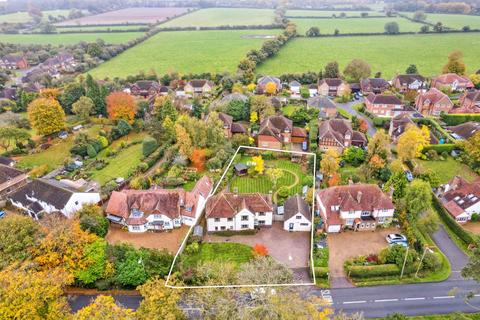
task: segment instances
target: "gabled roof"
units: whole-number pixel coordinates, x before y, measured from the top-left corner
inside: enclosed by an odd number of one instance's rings
[[[287,220],[299,213],[303,215],[306,219],[311,220],[312,216],[310,208],[306,201],[299,195],[298,194],[296,195],[288,198],[285,203],[284,206],[284,220]]]
[[[295,81],[291,81],[289,84],[289,87],[295,86],[300,87],[301,85],[298,81],[294,80]]]
[[[394,95],[386,94],[377,94],[370,93],[366,98],[367,100],[373,104],[383,104],[400,105],[403,103],[402,102],[399,98]]]
[[[208,199],[206,206],[206,218],[233,218],[237,213],[243,209],[247,209],[251,212],[269,212],[273,211],[272,202],[270,197],[259,193],[247,193],[243,194],[227,193],[221,193]]]
[[[391,123],[392,130],[391,134],[394,138],[398,137],[405,132],[407,126],[410,125],[414,125],[413,121],[408,113],[403,113],[392,118]]]
[[[422,76],[418,74],[405,74],[401,75],[397,75],[396,78],[400,83],[402,85],[409,85],[415,81],[424,82],[426,81],[425,77]]]
[[[321,85],[325,83],[330,87],[336,87],[340,86],[343,82],[343,80],[338,78],[326,78],[319,81],[319,85]]]
[[[7,182],[16,177],[24,174],[23,172],[14,168],[9,165],[0,164],[0,184]]]
[[[445,203],[453,201],[462,209],[466,209],[480,202],[480,181],[472,182],[473,183],[468,182],[460,176],[455,176],[448,184],[449,190],[443,194],[443,202]]]
[[[195,79],[191,80],[187,83],[190,85],[194,88],[201,88],[206,84],[212,87],[214,86],[213,82],[208,80],[202,79]]]
[[[384,90],[388,88],[389,88],[389,84],[385,79],[381,78],[368,78],[366,79],[362,79],[360,82],[361,89],[364,91],[379,90],[383,91]]]
[[[454,73],[446,73],[448,74],[443,74],[436,77],[432,79],[433,82],[442,84],[447,85],[449,85],[456,81],[460,83],[471,84],[471,81],[466,77],[458,75]]]
[[[0,164],[8,166],[12,165],[14,162],[15,161],[7,157],[1,156],[0,157]]]
[[[431,104],[435,104],[442,100],[447,99],[453,106],[453,104],[450,99],[447,95],[436,88],[432,86],[428,91],[424,93],[419,95],[417,98],[417,104],[424,104],[424,102],[428,100],[430,105]]]
[[[2,60],[7,61],[10,63],[17,63],[25,59],[24,56],[18,55],[7,55],[3,57]]]
[[[480,123],[478,122],[474,122],[470,121],[456,126],[448,127],[448,128],[453,134],[457,139],[462,139],[466,140],[473,136],[475,134],[479,132],[480,132]]]
[[[343,148],[345,145],[345,135],[349,134],[352,140],[366,142],[365,136],[361,133],[352,129],[351,124],[348,120],[336,118],[322,121],[319,126],[318,140],[325,139],[335,139]]]
[[[63,209],[70,199],[74,192],[71,190],[54,185],[44,180],[40,179],[35,179],[14,192],[9,196],[13,201],[22,203],[25,207],[30,205],[31,201],[27,200],[27,196],[40,200],[48,204],[52,205],[59,210]]]
[[[160,85],[159,83],[155,81],[145,80],[140,80],[136,82],[132,85],[143,91],[147,91],[151,89],[152,87],[155,89],[160,89]]]
[[[468,91],[464,93],[464,99],[468,100],[475,103],[480,102],[480,90],[476,90],[472,91]]]
[[[309,98],[307,101],[307,105],[311,107],[314,107],[320,109],[336,109],[336,106],[334,102],[327,97],[323,96],[314,96],[316,97]]]
[[[283,116],[271,116],[262,122],[261,126],[259,130],[259,135],[267,135],[275,137],[281,141],[282,141],[281,135],[286,129],[291,132],[293,131],[293,122],[289,119]]]
[[[225,113],[221,112],[218,113],[218,118],[226,125],[229,127],[231,127],[233,122],[233,117]]]
[[[246,95],[236,92],[234,93],[232,93],[225,96],[221,99],[221,102],[226,103],[233,101],[239,101],[246,102],[248,101],[248,97]]]
[[[259,78],[257,82],[257,85],[261,86],[265,86],[267,83],[272,82],[276,84],[277,85],[277,89],[281,89],[281,81],[279,78],[271,76],[264,76],[260,78]]]

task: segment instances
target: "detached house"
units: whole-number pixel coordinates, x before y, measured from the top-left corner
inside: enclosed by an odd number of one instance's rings
[[[468,91],[463,94],[460,98],[459,100],[460,106],[457,108],[453,108],[450,113],[480,113],[480,90],[475,90],[473,91]]]
[[[209,198],[206,205],[205,214],[207,222],[207,231],[210,232],[229,230],[237,231],[254,229],[255,227],[272,226],[273,206],[270,195],[263,195],[259,193],[244,194],[230,193],[221,193],[217,195]]]
[[[24,69],[28,68],[28,63],[25,57],[21,56],[11,55],[6,55],[0,59],[0,69],[14,70],[15,69]]]
[[[248,133],[247,128],[243,125],[239,123],[233,121],[233,117],[224,113],[219,112],[221,113],[218,114],[220,120],[223,122],[224,126],[224,131],[225,137],[230,138],[234,135],[237,134],[246,134]]]
[[[352,146],[363,147],[367,144],[367,140],[364,134],[358,131],[353,130],[350,121],[343,119],[331,119],[320,122],[318,132],[318,146],[320,150],[326,151],[333,148],[337,153],[342,154],[345,148]]]
[[[37,219],[44,213],[51,214],[49,213],[60,212],[68,218],[73,218],[76,211],[81,209],[84,204],[95,204],[101,201],[100,194],[93,192],[84,192],[80,190],[65,187],[53,181],[49,181],[41,179],[36,179],[19,188],[15,192],[11,193],[8,197],[13,205],[29,214],[32,218]]]
[[[8,164],[0,164],[0,200],[4,200],[11,193],[23,186],[27,183],[27,175],[23,172],[14,168]],[[1,157],[7,159],[9,158]]]
[[[255,91],[255,93],[260,94],[264,94],[265,92],[266,87],[268,83],[274,83],[276,87],[276,92],[282,91],[283,87],[280,79],[275,77],[269,76],[263,76],[257,80],[257,85]]]
[[[467,140],[471,137],[479,132],[480,132],[480,122],[470,122],[472,121],[455,126],[448,127],[448,129],[451,133],[451,134],[455,139],[462,140]]]
[[[309,95],[310,97],[314,97],[318,95],[318,86],[316,84],[312,84],[308,86]]]
[[[431,89],[424,93],[417,96],[415,104],[417,111],[426,116],[439,116],[441,112],[449,113],[452,109],[454,105],[448,96],[433,86]]]
[[[298,151],[307,149],[307,138],[308,136],[306,130],[303,128],[293,126],[293,122],[289,119],[283,116],[271,116],[262,122],[257,138],[257,147],[277,149],[281,149],[285,146],[292,150],[296,150]]]
[[[212,189],[212,182],[207,176],[203,176],[191,191],[186,191],[183,189],[161,189],[139,190],[125,190],[118,192],[113,192],[106,208],[107,218],[111,221],[126,226],[129,232],[144,232],[149,230],[158,231],[169,230],[179,227],[183,224],[190,226],[194,225],[204,208],[206,200]]]
[[[211,93],[214,87],[214,83],[212,81],[204,80],[192,80],[187,82],[183,89],[184,89],[185,94],[193,96],[198,95],[207,95]]]
[[[284,205],[284,230],[291,231],[311,231],[312,223],[312,213],[309,206],[306,201],[298,194],[287,199]]]
[[[325,226],[325,230],[332,233],[339,232],[343,229],[348,228],[356,231],[373,230],[379,225],[388,224],[392,219],[394,212],[394,206],[389,196],[383,192],[377,185],[363,184],[353,184],[355,185],[337,186],[324,189],[317,193],[317,198],[321,216]]]
[[[408,125],[416,125],[408,114],[401,114],[396,116],[390,121],[389,134],[393,143],[395,144],[397,143],[399,138],[405,131]]]
[[[290,91],[293,96],[299,96],[300,94],[301,88],[301,84],[297,81],[291,81],[289,84]]]
[[[451,181],[440,188],[440,199],[444,207],[455,220],[459,223],[465,223],[471,219],[472,214],[476,213],[480,215],[480,182],[477,181],[470,183],[465,180],[461,177],[455,176]]]
[[[327,78],[319,81],[318,86],[318,93],[319,95],[328,96],[342,96],[346,94],[346,93],[350,93],[350,88],[348,84],[341,79],[337,78]]]
[[[458,75],[454,73],[448,73],[432,78],[431,86],[440,90],[447,89],[451,91],[455,91],[459,92],[475,88],[474,85],[468,77]]]
[[[160,90],[162,86],[157,82],[156,81],[142,80],[136,82],[130,86],[130,92],[132,95],[139,96],[147,97],[150,96],[154,96],[160,94]],[[167,87],[167,91],[168,93],[168,89]]]
[[[397,89],[402,93],[412,90],[419,92],[424,92],[428,89],[428,85],[427,81],[423,76],[416,74],[405,74],[403,75],[398,75],[394,78],[393,82],[393,86]]]
[[[319,117],[326,119],[334,118],[337,114],[337,107],[335,103],[327,97],[325,96],[319,95],[321,96],[316,96],[308,99],[307,102],[307,107],[316,108],[320,110]]]
[[[376,94],[370,93],[365,99],[365,105],[367,110],[374,115],[381,117],[393,117],[398,112],[402,112],[403,108],[403,103],[399,98],[394,95],[384,94]]]
[[[360,87],[363,94],[368,94],[370,93],[379,94],[389,89],[390,87],[389,82],[382,78],[368,78],[366,79],[362,79],[360,82]]]

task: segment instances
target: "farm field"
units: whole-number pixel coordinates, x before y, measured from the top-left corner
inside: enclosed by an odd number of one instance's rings
[[[321,34],[333,34],[336,28],[340,31],[340,34],[345,33],[383,33],[385,24],[388,22],[398,22],[400,32],[418,32],[423,24],[412,22],[403,18],[392,18],[386,17],[384,18],[369,18],[347,19],[291,19],[297,26],[298,33],[304,35],[309,28],[315,26],[319,28]]]
[[[0,15],[0,23],[24,23],[29,21],[32,20],[32,19],[28,13],[29,12],[18,12],[16,13],[7,14],[3,15]],[[48,19],[48,16],[58,16],[62,15],[67,17],[70,11],[71,10],[49,10],[45,11],[42,11],[44,20]]]
[[[468,73],[474,72],[479,68],[478,57],[480,53],[480,38],[476,33],[466,34],[461,34],[380,36],[356,37],[306,38],[294,39],[281,49],[276,56],[268,60],[257,68],[257,74],[264,74],[279,75],[287,73],[298,73],[308,71],[320,71],[328,61],[338,61],[341,71],[354,58],[364,59],[371,65],[372,75],[377,71],[381,71],[383,77],[390,78],[397,73],[403,73],[409,64],[416,64],[420,73],[426,76],[432,76],[440,73],[443,65],[447,62],[447,55],[454,50],[462,50]]]
[[[158,75],[171,71],[175,71],[183,73],[190,73],[235,71],[240,60],[249,50],[260,48],[264,40],[248,38],[249,35],[275,35],[279,30],[236,30],[222,31],[217,30],[213,31],[195,31],[161,32],[142,43],[126,51],[89,72],[94,76],[100,78],[111,77],[122,77],[153,69]]]
[[[75,44],[82,41],[93,42],[99,39],[103,39],[106,43],[115,44],[125,43],[131,40],[139,37],[143,35],[143,32],[133,32],[111,33],[107,33],[102,33],[60,34],[0,34],[0,42],[6,43],[27,44],[41,44],[66,45]]]
[[[106,25],[104,26],[86,26],[64,27],[57,27],[57,32],[81,31],[87,31],[92,32],[109,30],[113,31],[126,30],[137,30],[141,28],[148,28],[148,26],[146,25],[117,25],[109,26],[111,25]]]
[[[228,25],[232,26],[237,25],[268,25],[274,23],[274,11],[270,9],[257,9],[235,8],[210,8],[208,9],[203,9],[172,20],[160,25],[160,27],[210,27]]]
[[[427,18],[426,21],[432,23],[442,22],[443,26],[461,30],[464,26],[468,26],[472,29],[480,29],[480,16],[469,15],[449,14],[436,14],[426,13]],[[412,18],[413,13],[404,13]]]
[[[123,24],[133,23],[142,24],[157,23],[187,12],[192,9],[188,8],[170,7],[172,8],[129,8],[113,11],[103,13],[60,22],[56,26],[77,25],[93,25],[91,24],[100,25]]]
[[[348,11],[334,10],[336,11],[330,10],[287,10],[286,15],[287,16],[293,16],[291,17],[299,16],[306,16],[331,17],[334,15],[338,17],[343,11],[345,13],[347,17],[357,17],[361,16],[361,13],[366,12],[371,16],[384,16],[386,15],[382,12],[368,11]]]

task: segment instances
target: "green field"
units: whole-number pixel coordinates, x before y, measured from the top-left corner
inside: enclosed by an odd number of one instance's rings
[[[371,16],[384,16],[385,14],[381,12],[368,11],[340,11],[334,10],[336,11],[320,10],[287,10],[286,15],[294,17],[299,16],[332,17],[334,15],[338,17],[342,12],[344,12],[345,13],[347,17],[356,17],[361,16],[361,13],[366,12]]]
[[[103,39],[106,43],[115,44],[125,43],[131,40],[139,37],[143,35],[143,32],[124,32],[122,33],[92,33],[70,34],[0,34],[0,42],[6,43],[25,44],[41,44],[64,45],[76,44],[82,41],[93,42],[99,39]]]
[[[171,71],[175,71],[183,73],[190,73],[235,71],[239,62],[249,50],[260,48],[264,40],[258,39],[244,38],[249,35],[275,35],[279,30],[240,30],[216,31],[195,31],[161,32],[142,43],[126,51],[89,72],[94,76],[100,78],[111,77],[125,77],[143,71],[155,70],[159,75]]]
[[[432,23],[442,22],[444,26],[455,29],[461,29],[465,26],[470,26],[471,29],[480,29],[480,16],[467,15],[451,14],[436,14],[426,13],[427,18],[426,21]],[[406,15],[413,16],[413,13],[405,13]]]
[[[99,30],[103,31],[108,30],[116,31],[121,30],[137,30],[141,28],[148,28],[148,25],[125,25],[121,26],[117,25],[113,26],[107,26],[109,25],[105,26],[87,26],[65,27],[56,27],[57,31],[58,32],[79,31],[85,31],[94,32]]]
[[[209,27],[229,25],[233,26],[236,25],[268,25],[273,23],[274,19],[274,11],[270,9],[257,9],[235,8],[210,8],[208,9],[203,9],[180,17],[160,25],[160,27],[187,27],[191,26],[198,27]]]
[[[384,27],[387,22],[398,22],[400,32],[418,32],[423,24],[412,22],[403,18],[386,18],[369,18],[347,19],[291,19],[297,26],[298,33],[304,35],[309,28],[315,26],[319,28],[321,34],[333,34],[336,28],[340,31],[340,34],[345,33],[381,33],[385,31]]]
[[[16,13],[7,14],[3,15],[0,15],[0,23],[24,23],[29,21],[32,19],[27,12],[18,12]],[[56,16],[54,17],[62,15],[67,17],[70,11],[71,10],[51,10],[47,11],[42,11],[44,20],[47,20],[49,15]]]
[[[307,38],[294,39],[284,46],[276,56],[268,60],[257,68],[257,73],[262,74],[280,75],[287,73],[296,73],[308,71],[320,71],[329,61],[338,61],[341,71],[354,58],[365,59],[371,66],[372,74],[380,70],[385,78],[391,78],[397,73],[403,73],[409,64],[416,64],[420,73],[426,76],[432,76],[440,73],[443,65],[447,62],[447,55],[454,50],[461,50],[464,54],[464,58],[468,72],[474,72],[479,68],[478,58],[480,51],[480,37],[476,33],[466,34],[462,34],[379,36],[355,37]]]

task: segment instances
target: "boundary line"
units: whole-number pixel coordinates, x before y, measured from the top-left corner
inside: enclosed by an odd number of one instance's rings
[[[311,286],[316,284],[316,280],[313,259],[313,243],[314,233],[315,193],[315,184],[316,178],[315,174],[316,162],[316,153],[276,149],[245,146],[239,146],[233,156],[214,189],[210,192],[205,201],[205,203],[215,194],[225,176],[230,169],[232,164],[236,157],[240,149],[247,149],[261,151],[284,152],[292,154],[305,155],[314,157],[313,170],[313,184],[314,192],[311,209],[312,218],[311,225],[312,225],[310,239],[311,244],[310,249],[310,270],[314,281],[310,283],[299,283],[277,284],[243,285],[239,284],[235,285],[221,285],[199,286],[178,286],[169,284],[170,280],[175,264],[185,245],[188,238],[197,224],[199,220],[203,215],[203,211],[196,219],[194,224],[190,227],[173,260],[165,283],[165,287],[176,289],[200,289],[223,288],[245,288],[268,287],[279,287],[302,286]]]

